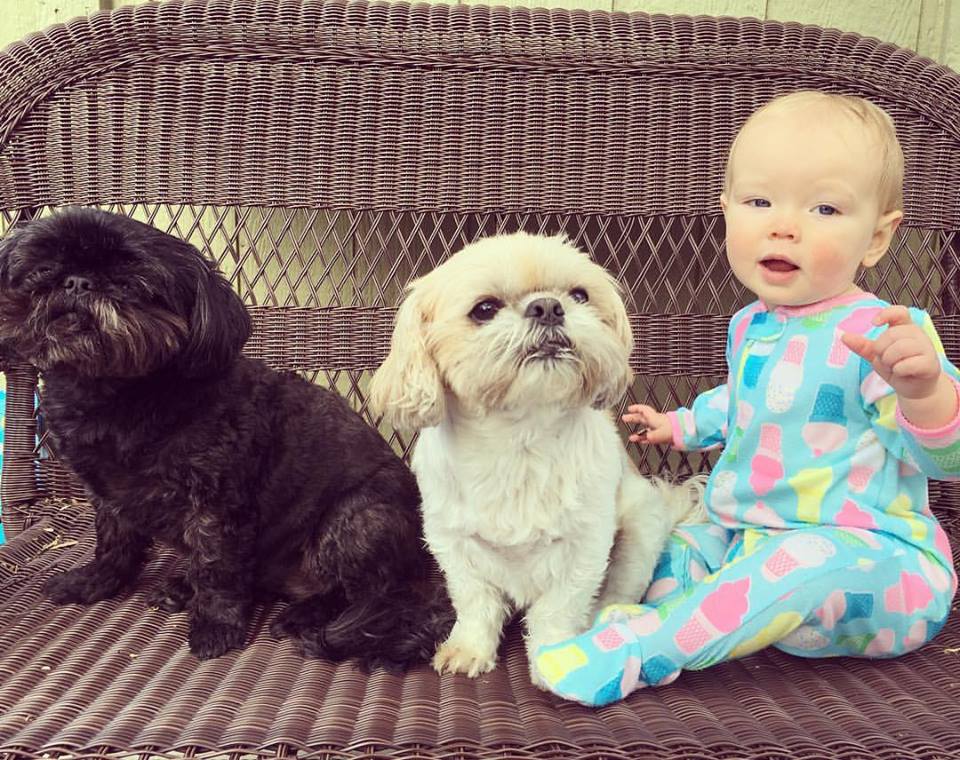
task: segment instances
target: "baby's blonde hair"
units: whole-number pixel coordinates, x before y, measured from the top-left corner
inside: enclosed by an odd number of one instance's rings
[[[876,138],[880,152],[879,161],[878,197],[881,205],[881,214],[903,209],[903,190],[904,158],[893,121],[886,111],[869,101],[859,97],[834,94],[811,90],[804,90],[776,97],[755,111],[743,125],[734,140],[728,155],[724,182],[725,190],[729,192],[731,180],[731,161],[745,128],[760,116],[786,108],[825,106],[861,125]]]

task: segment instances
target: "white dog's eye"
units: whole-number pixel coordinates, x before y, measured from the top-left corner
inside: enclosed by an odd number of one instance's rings
[[[475,321],[479,322],[483,322],[491,320],[503,306],[503,302],[499,301],[498,299],[488,298],[476,304],[469,313],[469,317]]]
[[[573,300],[579,303],[584,303],[590,299],[586,290],[582,288],[574,288],[569,293]]]

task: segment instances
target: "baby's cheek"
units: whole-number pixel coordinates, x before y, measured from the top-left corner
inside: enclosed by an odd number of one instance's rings
[[[728,226],[726,237],[727,258],[736,274],[741,274],[740,270],[747,267],[747,263],[755,258],[754,250],[757,246],[754,236],[747,230],[741,230],[735,227]]]
[[[831,241],[815,242],[809,249],[809,260],[817,275],[835,280],[848,272],[855,272],[860,261],[853,253]]]
[[[749,246],[751,241],[755,236],[752,229],[747,225],[739,223],[735,215],[728,215],[726,218],[727,223],[726,234],[726,243],[729,251],[734,254],[743,251],[743,249]]]

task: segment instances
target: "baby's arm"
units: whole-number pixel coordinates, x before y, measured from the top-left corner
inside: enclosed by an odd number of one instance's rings
[[[862,377],[861,387],[867,413],[873,421],[873,428],[886,449],[896,457],[914,464],[928,477],[944,480],[960,480],[960,411],[958,407],[958,389],[960,385],[960,373],[947,358],[929,315],[919,310],[891,307],[879,313],[875,319],[878,325],[886,324],[889,328],[872,340],[860,336],[844,335],[844,342],[867,363],[870,372]],[[911,321],[904,324],[904,314]],[[929,359],[932,350],[935,362]]]
[[[628,406],[627,413],[622,416],[624,422],[631,425],[639,425],[643,428],[629,436],[629,440],[634,443],[657,444],[671,443],[673,439],[673,430],[667,414],[657,412],[653,407],[641,404]]]
[[[643,425],[647,429],[638,431],[630,436],[629,441],[644,444],[671,444],[674,448],[682,450],[701,450],[713,448],[723,445],[726,436],[729,399],[726,383],[699,395],[689,409],[682,407],[672,412],[662,413],[647,405],[631,405],[623,419],[626,423]]]
[[[680,450],[704,450],[716,448],[724,445],[727,433],[730,399],[727,383],[699,394],[689,408],[682,407],[669,412],[659,412],[649,405],[637,404],[629,406],[622,418],[625,423],[632,425],[640,425],[644,428],[631,434],[628,439],[635,444],[669,444]],[[750,318],[756,309],[752,306],[740,310],[731,321],[728,330],[725,355],[727,366],[731,366],[731,355],[733,348],[733,336],[737,325]]]
[[[908,310],[902,306],[891,306],[880,312],[874,319],[874,325],[888,325],[888,329],[872,340],[862,335],[847,333],[843,336],[844,343],[853,351],[871,363],[876,373],[892,387],[897,396],[897,402],[903,416],[915,427],[925,429],[941,428],[956,418],[958,413],[957,383],[943,370],[936,347],[922,327],[912,320]]]

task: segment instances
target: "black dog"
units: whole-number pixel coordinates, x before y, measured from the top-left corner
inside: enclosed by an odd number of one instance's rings
[[[45,592],[56,603],[91,603],[116,595],[134,585],[152,540],[173,546],[185,557],[186,576],[174,578],[152,601],[165,608],[189,610],[191,651],[200,658],[215,657],[242,644],[255,599],[280,595],[296,600],[281,614],[272,632],[297,638],[306,654],[341,659],[357,655],[364,665],[400,666],[430,658],[452,622],[452,611],[430,579],[415,478],[378,433],[366,425],[340,396],[239,354],[250,332],[249,315],[225,279],[190,244],[126,217],[88,209],[73,209],[17,227],[0,245],[0,340],[43,372],[43,409],[56,452],[85,482],[96,510],[97,553],[91,563],[50,578]]]

